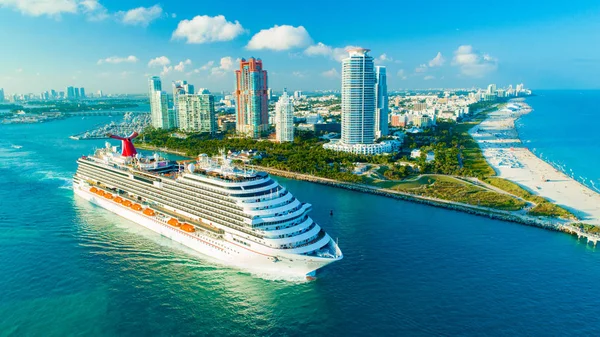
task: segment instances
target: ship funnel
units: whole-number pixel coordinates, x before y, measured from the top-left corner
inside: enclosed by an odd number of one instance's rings
[[[127,157],[134,157],[137,153],[137,152],[133,144],[132,140],[138,136],[138,132],[134,132],[128,137],[122,137],[110,134],[106,135],[110,138],[117,139],[122,141],[122,156]]]

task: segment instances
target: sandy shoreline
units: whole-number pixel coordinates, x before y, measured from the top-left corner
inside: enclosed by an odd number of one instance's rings
[[[488,163],[495,169],[497,176],[515,182],[534,193],[568,209],[585,223],[600,226],[600,194],[581,184],[533,154],[520,140],[514,123],[520,116],[531,112],[531,108],[524,102],[512,102],[507,106],[515,110],[504,109],[490,113],[482,123],[472,128],[469,132],[474,139],[478,142]]]

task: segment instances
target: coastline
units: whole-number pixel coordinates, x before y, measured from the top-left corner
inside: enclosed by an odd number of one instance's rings
[[[418,203],[467,213],[499,220],[507,221],[540,228],[562,232],[582,238],[586,238],[588,243],[597,244],[600,240],[600,235],[587,232],[576,226],[579,222],[550,217],[542,217],[530,215],[519,211],[506,211],[429,197],[416,195],[395,190],[382,188],[363,184],[344,182],[316,176],[280,170],[262,166],[246,165],[257,170],[264,171],[272,175],[298,180],[316,183],[344,189]],[[483,140],[476,138],[473,134],[483,123],[490,120],[490,115],[499,112],[494,111],[480,124],[473,127],[469,132],[478,143],[488,163],[498,172],[497,167],[491,160],[496,160],[493,156],[487,156],[482,145]],[[187,157],[185,152],[138,143],[136,145],[139,149],[169,153]],[[530,152],[529,160],[536,160],[550,167],[555,171],[553,167],[538,158],[526,148],[522,152]],[[576,213],[578,217],[583,218],[580,210],[561,204]],[[553,198],[538,193],[524,186],[534,194],[542,196],[556,202]],[[582,187],[586,187],[564,175],[564,179],[568,179]],[[518,117],[512,119],[512,130],[516,133],[514,122]],[[597,225],[593,222],[585,221],[585,223]],[[506,178],[499,173],[496,177]],[[523,186],[520,182],[505,178],[517,183]],[[598,207],[600,213],[600,201]]]
[[[584,223],[600,227],[600,195],[594,191],[560,171],[542,159],[538,157],[525,146],[519,136],[515,123],[520,117],[531,112],[533,110],[526,102],[513,102],[508,106],[514,108],[514,112],[508,109],[497,110],[490,113],[484,121],[471,129],[469,133],[478,143],[486,160],[495,169],[497,177],[509,180],[518,184],[533,194],[543,197],[567,209],[573,213]]]

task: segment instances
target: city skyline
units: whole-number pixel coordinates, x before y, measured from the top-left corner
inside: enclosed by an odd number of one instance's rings
[[[378,50],[373,55],[378,65],[388,67],[388,89],[410,88],[473,87],[493,82],[503,86],[515,81],[528,83],[533,89],[562,88],[597,88],[596,75],[600,74],[599,62],[594,62],[595,45],[583,42],[597,39],[599,30],[600,5],[592,2],[561,10],[533,2],[520,5],[518,9],[500,6],[494,14],[483,11],[484,4],[472,1],[456,4],[391,4],[386,12],[403,13],[401,26],[391,20],[379,20],[378,29],[360,29],[352,24],[352,18],[380,14],[376,6],[361,8],[347,7],[344,15],[330,15],[340,10],[340,4],[307,2],[290,13],[267,2],[274,15],[255,15],[242,6],[222,6],[218,4],[162,4],[144,1],[65,1],[69,6],[48,0],[42,5],[38,2],[0,0],[0,40],[9,51],[0,65],[0,86],[8,93],[39,93],[51,87],[64,88],[74,82],[94,93],[101,89],[106,93],[142,93],[146,90],[140,80],[153,75],[160,76],[167,82],[183,78],[214,91],[231,91],[236,60],[243,57],[260,58],[269,65],[271,86],[279,91],[284,87],[294,90],[318,90],[335,89],[339,80],[340,68],[339,58],[350,45]],[[555,47],[557,40],[562,44],[559,52]],[[40,39],[38,31],[45,31],[44,39]],[[426,13],[426,17],[409,13]]]

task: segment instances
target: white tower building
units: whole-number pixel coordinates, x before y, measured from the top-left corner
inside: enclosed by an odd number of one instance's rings
[[[388,99],[387,84],[386,67],[382,66],[376,66],[376,83],[375,87],[376,93],[376,104],[375,127],[375,134],[376,138],[387,136],[389,132],[388,128],[388,124],[389,104]]]
[[[178,113],[179,127],[181,130],[188,131],[202,132],[215,134],[217,129],[216,120],[216,116],[214,104],[214,96],[208,93],[196,94],[198,95],[188,94],[178,95]]]
[[[293,142],[294,138],[294,134],[293,113],[294,111],[293,104],[285,89],[283,93],[280,97],[275,106],[276,114],[275,118],[276,130],[276,140],[281,143],[282,142]]]

